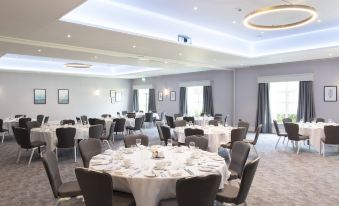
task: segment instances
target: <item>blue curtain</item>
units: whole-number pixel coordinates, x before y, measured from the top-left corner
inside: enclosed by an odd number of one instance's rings
[[[313,93],[313,82],[311,81],[300,81],[299,84],[299,98],[298,102],[297,119],[298,123],[302,118],[304,122],[308,122],[312,121],[315,116],[314,96]]]
[[[204,86],[203,89],[203,111],[206,115],[207,114],[214,116],[213,98],[212,91],[212,87],[210,86]]]
[[[139,111],[139,107],[138,94],[138,90],[134,89],[133,92],[133,105],[132,105],[133,107],[133,111],[137,111],[135,112]]]
[[[187,100],[186,91],[186,87],[180,87],[180,91],[179,106],[179,112],[182,116],[183,115],[187,113]]]
[[[267,133],[272,133],[272,124],[270,111],[269,96],[269,84],[267,83],[259,83],[258,88],[258,94],[257,107],[256,122],[256,126],[257,128],[259,124],[262,124],[262,131],[260,132]]]
[[[149,89],[149,99],[148,110],[151,111],[155,113],[157,112],[156,109],[156,103],[155,90],[153,89]]]

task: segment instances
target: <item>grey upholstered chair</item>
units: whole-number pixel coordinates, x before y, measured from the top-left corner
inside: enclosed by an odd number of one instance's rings
[[[151,123],[151,125],[153,125],[155,120],[154,116],[153,118],[153,113],[151,112],[147,113],[145,113],[145,121],[143,122]]]
[[[40,156],[40,148],[46,145],[46,143],[41,141],[31,141],[30,138],[30,133],[28,129],[19,127],[12,127],[13,129],[14,135],[16,140],[20,147],[18,149],[18,153],[16,162],[19,163],[22,150],[23,149],[27,149],[25,150],[32,149],[31,154],[29,159],[28,166],[30,165],[34,152],[37,148]]]
[[[0,119],[0,133],[2,136],[2,144],[4,141],[5,134],[9,134],[9,131],[8,130],[3,128],[3,121],[4,120]]]
[[[285,118],[282,120],[283,124],[288,123],[292,123],[292,119],[290,118]]]
[[[89,138],[93,138],[100,139],[100,136],[101,138],[103,132],[103,128],[102,124],[97,124],[99,125],[91,125],[89,128]]]
[[[252,145],[255,152],[257,156],[259,156],[255,147],[255,146],[257,143],[260,133],[262,129],[262,124],[259,124],[257,128],[256,129],[255,134],[255,138],[252,140],[248,139],[244,139],[244,141]]]
[[[173,139],[171,135],[171,131],[169,126],[164,125],[160,127],[163,137],[163,140],[161,141],[165,141],[165,145],[167,145],[168,139]]]
[[[139,118],[135,118],[135,123],[134,127],[130,126],[127,126],[126,129],[128,132],[129,135],[132,130],[134,134],[136,131],[140,131],[140,133],[142,133],[141,129],[143,124],[143,118],[141,117],[137,117]]]
[[[86,115],[82,115],[80,118],[83,125],[89,124],[88,123],[88,119]]]
[[[136,139],[141,139],[141,144],[144,146],[148,146],[149,142],[149,137],[145,135],[141,134],[136,134],[134,135],[128,135],[124,137],[124,143],[126,148],[133,146],[131,145],[136,145]]]
[[[177,127],[185,127],[186,125],[186,121],[184,120],[175,120],[174,124],[176,128]]]
[[[167,124],[170,128],[175,128],[174,119],[172,116],[169,116],[165,115],[166,120]]]
[[[31,121],[31,118],[27,118],[23,117],[25,118],[20,118],[19,121],[19,127],[23,128],[27,128],[27,122]]]
[[[246,206],[246,199],[250,190],[256,171],[260,158],[258,158],[246,164],[241,180],[240,185],[240,187],[233,186],[230,184],[225,184],[223,190],[217,193],[216,198],[217,201],[227,203],[232,203],[236,205],[244,204]]]
[[[294,123],[286,122],[288,123],[284,123],[285,129],[287,133],[288,137],[288,139],[287,146],[289,141],[292,141],[292,144],[294,148],[294,143],[298,144],[297,145],[297,154],[299,154],[300,148],[300,142],[302,141],[306,141],[310,139],[308,138],[310,137],[306,136],[299,135],[299,125],[295,123]],[[310,143],[309,145],[309,150],[310,148]]]
[[[184,115],[180,114],[174,114],[173,116],[175,121],[178,117],[182,117]]]
[[[121,132],[123,134],[125,130],[125,126],[126,120],[125,118],[115,118],[117,119],[112,120],[116,122],[115,128],[114,132],[115,130],[116,134],[119,132]]]
[[[316,118],[316,123],[321,122],[325,123],[325,119],[323,118]]]
[[[339,145],[339,126],[329,125],[324,127],[325,137],[322,137],[320,141],[321,145],[320,150],[320,155],[322,152],[324,158],[325,156],[325,146],[328,145]]]
[[[102,114],[101,117],[104,118],[109,118],[107,117],[111,118],[111,114]]]
[[[240,127],[242,127],[246,129],[244,134],[244,138],[245,140],[249,129],[249,122],[240,120],[241,121],[239,121],[237,126]]]
[[[203,136],[204,136],[204,130],[200,129],[189,128],[185,128],[184,130],[185,136],[186,137],[194,135]]]
[[[190,135],[185,138],[185,145],[188,146],[190,142],[194,142],[195,143],[195,147],[197,147],[202,150],[207,151],[208,145],[208,140],[203,136],[194,135]]]
[[[228,149],[227,150],[229,158],[231,158],[231,153],[230,151],[232,150],[233,146],[234,143],[238,141],[243,141],[244,137],[244,135],[246,128],[244,127],[238,127],[240,128],[232,129],[231,132],[231,142],[229,142],[225,144],[221,144],[220,147]]]
[[[164,122],[158,121],[155,122],[155,123],[159,136],[160,141],[165,141],[164,138],[161,128],[161,126],[165,125],[162,123]]]
[[[26,115],[22,114],[17,114],[13,117],[17,118],[26,117]]]
[[[82,193],[79,186],[77,181],[63,182],[60,175],[58,164],[57,160],[54,153],[51,151],[47,151],[42,157],[42,161],[48,177],[54,197],[59,198],[74,197],[82,195]]]
[[[112,177],[110,174],[103,172],[99,172],[91,170],[84,168],[75,168],[75,173],[81,189],[84,199],[86,206],[134,206],[136,205],[133,195],[128,193],[113,191],[113,182]]]
[[[134,113],[127,113],[127,118],[136,118],[136,114]]]
[[[88,118],[88,121],[89,125],[96,125],[96,118]]]
[[[113,146],[114,141],[114,131],[116,122],[112,122],[110,128],[109,133],[106,137],[106,135],[100,137],[101,140],[107,144],[110,149],[112,149],[112,145],[111,147],[110,142],[111,140]]]
[[[183,120],[187,121],[185,122],[190,122],[194,124],[195,120],[194,117],[185,116],[184,118],[183,116]]]
[[[41,124],[43,123],[44,115],[40,114],[38,116],[37,114],[37,119],[35,120]]]
[[[228,180],[231,180],[241,178],[245,164],[247,160],[250,150],[250,145],[247,143],[242,141],[238,141],[233,144],[233,146],[231,160],[228,169],[230,173],[230,176]]]
[[[60,123],[60,125],[67,125],[65,124],[70,125],[75,125],[75,121],[71,119],[64,119],[66,120],[61,120]]]
[[[221,114],[215,114],[214,116],[214,120],[216,120],[220,122],[224,121],[223,120],[223,115]]]
[[[176,183],[176,199],[168,199],[160,201],[159,206],[213,206],[220,183],[221,179],[220,175],[212,174],[206,176],[202,176],[186,178],[179,179]]]
[[[77,158],[77,146],[75,140],[76,128],[70,127],[66,128],[57,128],[56,130],[56,134],[58,141],[56,147],[56,156],[58,159],[58,151],[59,149],[72,148],[74,149],[74,159],[75,163],[77,161],[76,156]]]
[[[214,120],[210,120],[208,123],[209,125],[218,126],[218,123],[221,122],[215,119]]]
[[[90,138],[85,140],[80,141],[79,146],[80,153],[83,163],[84,167],[87,168],[89,167],[89,164],[92,157],[102,153],[102,147],[100,139]]]
[[[122,113],[120,113],[124,116],[127,115],[128,112],[126,111],[122,111]]]
[[[45,116],[44,120],[44,124],[47,124],[49,120],[49,116]]]
[[[279,138],[275,146],[276,149],[281,137],[285,138],[283,139],[283,143],[284,143],[286,136],[287,138],[287,133],[281,133],[277,122],[276,120],[273,120],[274,125],[276,132],[276,133]]]
[[[29,130],[30,130],[34,128],[39,128],[41,125],[42,124],[37,121],[30,121],[26,123],[28,131]]]

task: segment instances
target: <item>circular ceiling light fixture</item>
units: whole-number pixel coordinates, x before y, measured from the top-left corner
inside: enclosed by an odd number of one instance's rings
[[[302,26],[312,22],[313,21],[318,17],[317,13],[315,9],[315,8],[309,6],[303,5],[278,5],[276,6],[266,7],[255,11],[248,14],[245,18],[243,22],[245,26],[252,29],[265,30],[280,30],[293,28]],[[294,22],[286,24],[270,25],[266,25],[256,24],[252,22],[251,22],[254,18],[268,14],[273,13],[286,12],[288,11],[294,11],[298,12],[307,13],[308,15],[307,17],[301,20]]]
[[[88,64],[78,63],[68,63],[64,64],[65,67],[72,68],[89,68],[93,65]]]

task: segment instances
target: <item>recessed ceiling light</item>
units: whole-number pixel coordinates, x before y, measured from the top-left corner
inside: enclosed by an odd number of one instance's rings
[[[71,38],[71,34],[69,34],[68,33],[67,38]]]
[[[321,23],[321,19],[318,19],[317,22],[320,23]]]
[[[197,8],[199,7],[195,6],[192,8],[196,11],[199,9]]]
[[[64,64],[65,67],[74,68],[89,68],[93,65],[88,64],[78,63],[68,63]]]
[[[236,24],[237,23],[234,19],[232,22],[232,24]]]
[[[133,45],[132,48],[136,48],[136,45]]]
[[[43,51],[40,49],[37,50],[39,53]]]

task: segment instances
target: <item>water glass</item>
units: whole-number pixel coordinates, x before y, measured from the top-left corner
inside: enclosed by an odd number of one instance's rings
[[[195,147],[195,142],[189,142],[189,147],[192,149],[196,148]]]
[[[137,147],[140,147],[141,143],[141,139],[136,139],[136,143]]]

